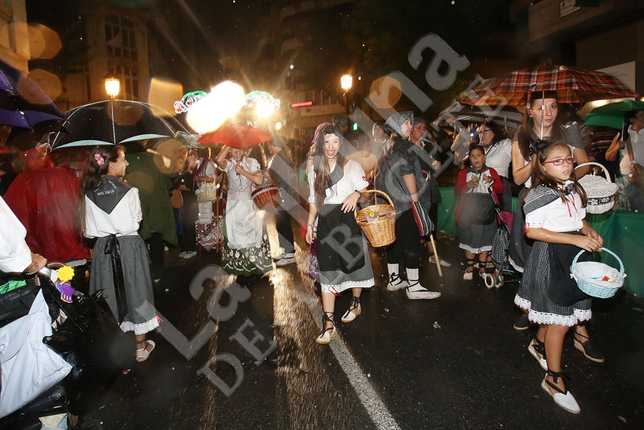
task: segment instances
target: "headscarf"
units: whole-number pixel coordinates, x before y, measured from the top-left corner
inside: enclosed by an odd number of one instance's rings
[[[386,120],[385,124],[395,131],[400,137],[403,137],[402,128],[402,124],[410,117],[413,123],[414,118],[412,111],[406,111],[393,114]]]
[[[324,122],[320,124],[319,124],[316,129],[314,133],[313,138],[311,143],[313,144],[317,144],[320,137],[320,134],[325,127],[333,125],[332,124],[328,122]]]
[[[86,196],[97,206],[103,211],[108,214],[111,214],[114,209],[132,187],[116,177],[107,175],[102,175],[100,184],[94,189],[86,191]]]

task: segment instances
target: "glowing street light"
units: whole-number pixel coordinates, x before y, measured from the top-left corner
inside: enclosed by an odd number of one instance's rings
[[[116,98],[118,95],[120,91],[120,81],[118,78],[112,77],[110,76],[105,79],[105,89],[108,96],[112,99]]]
[[[256,104],[255,109],[258,118],[268,118],[274,113],[275,109],[273,104],[268,102],[263,101]]]
[[[346,75],[341,76],[340,80],[341,84],[341,88],[346,92],[350,90],[352,87],[353,79],[352,75],[348,74],[344,74]]]
[[[348,117],[350,110],[348,99],[348,92],[351,90],[353,82],[353,78],[351,74],[346,74],[341,76],[340,81],[341,87],[344,91],[343,96],[343,100],[345,107],[345,112]]]
[[[232,117],[245,105],[245,94],[244,89],[240,85],[230,81],[225,81],[212,88],[209,94],[193,103],[187,115],[187,122],[193,129],[199,133],[204,133],[215,130],[221,126],[227,119]]]

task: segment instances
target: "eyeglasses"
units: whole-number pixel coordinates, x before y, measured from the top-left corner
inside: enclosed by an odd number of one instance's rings
[[[570,164],[575,164],[578,160],[574,157],[568,157],[564,158],[561,158],[542,162],[541,164],[543,165],[548,164],[552,164],[555,166],[561,166],[565,163]]]

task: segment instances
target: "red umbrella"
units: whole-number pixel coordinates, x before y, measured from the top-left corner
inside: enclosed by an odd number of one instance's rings
[[[594,100],[616,98],[634,98],[636,94],[618,79],[609,74],[592,70],[563,66],[542,66],[526,69],[518,70],[502,76],[485,80],[463,95],[457,100],[461,103],[478,106],[507,104],[513,106],[526,105],[529,92],[556,91],[558,103],[566,103],[581,104]]]
[[[224,125],[215,131],[204,134],[197,141],[198,144],[221,144],[240,149],[247,149],[260,143],[272,140],[272,136],[268,133],[261,130],[256,127],[244,124],[237,124],[233,125]]]

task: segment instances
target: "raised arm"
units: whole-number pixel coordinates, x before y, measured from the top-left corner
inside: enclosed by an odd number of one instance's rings
[[[226,158],[230,150],[230,146],[224,146],[216,157],[215,162],[220,168],[225,169],[227,168],[228,162]]]
[[[605,159],[608,161],[614,161],[618,159],[619,150],[622,148],[622,142],[620,138],[620,132],[614,137],[612,142],[605,154]]]

